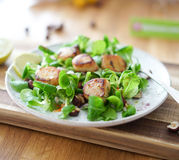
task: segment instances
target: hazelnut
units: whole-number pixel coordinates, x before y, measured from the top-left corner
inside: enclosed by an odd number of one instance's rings
[[[64,25],[63,24],[59,24],[61,25],[57,25],[55,28],[55,31],[58,32],[59,32],[63,31],[64,27]]]
[[[140,99],[142,96],[142,92],[140,90],[140,92],[136,94],[133,98],[136,99]]]
[[[50,34],[49,31],[46,35],[46,37],[45,37],[47,41],[50,40]]]
[[[72,111],[69,115],[73,117],[79,116],[78,115],[80,111],[79,107],[78,109],[77,107],[76,109]]]
[[[170,123],[167,127],[170,131],[176,132],[179,131],[179,122],[175,121],[174,121]]]
[[[26,26],[25,31],[26,36],[29,36],[29,28],[27,27]]]
[[[79,82],[78,84],[78,88],[83,89],[82,82]]]
[[[90,27],[93,28],[97,27],[96,26],[96,23],[93,21],[90,22]]]
[[[33,89],[34,85],[33,87],[33,82],[34,81],[30,80],[28,82],[28,87],[31,89]]]
[[[84,104],[85,104],[85,99],[83,95],[84,94],[78,94],[77,96],[76,94],[72,102],[74,105],[80,107]]]

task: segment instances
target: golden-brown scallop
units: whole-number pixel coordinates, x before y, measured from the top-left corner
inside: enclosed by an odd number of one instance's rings
[[[110,84],[108,80],[103,78],[94,78],[96,79],[92,79],[85,84],[83,88],[84,97],[87,99],[90,97],[88,96],[96,96],[100,97],[104,99],[104,98],[108,97],[110,90]]]
[[[102,63],[101,67],[104,69],[108,69],[112,70],[116,72],[121,72],[125,70],[126,68],[126,64],[125,62],[120,56],[116,55],[103,55],[102,58]]]
[[[35,78],[38,82],[39,81],[50,84],[54,85],[58,85],[58,81],[60,69],[59,69],[55,67],[42,67],[44,68],[40,68],[36,73]]]
[[[97,70],[98,70],[98,66],[91,56],[90,56],[86,54],[80,54],[73,58],[72,62],[73,68],[76,70],[74,71],[85,72],[89,71],[93,72]]]
[[[78,46],[73,46],[75,47],[65,47],[60,49],[58,55],[58,59],[66,60],[68,58],[72,58],[81,53],[80,52],[80,51]]]

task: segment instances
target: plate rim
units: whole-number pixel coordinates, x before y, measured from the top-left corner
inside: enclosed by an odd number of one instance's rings
[[[28,113],[32,114],[32,115],[44,120],[52,122],[57,124],[70,126],[81,127],[107,127],[112,126],[119,125],[131,122],[143,117],[151,113],[152,112],[164,103],[168,96],[168,92],[166,95],[162,100],[162,101],[155,106],[146,111],[145,110],[141,112],[141,113],[137,115],[133,115],[129,117],[127,117],[123,119],[118,119],[111,121],[93,121],[85,122],[69,120],[58,119],[49,118],[49,116],[39,112],[26,106],[25,106],[14,96],[13,95],[11,91],[10,85],[8,82],[8,74],[13,67],[13,62],[9,67],[6,73],[5,78],[5,82],[6,90],[11,99],[17,104],[20,108]],[[146,54],[156,61],[162,65],[166,72],[167,76],[167,77],[169,80],[168,85],[172,84],[171,83],[170,75],[169,74],[164,64],[154,57],[146,52],[140,49],[136,48],[133,49],[143,52],[143,54]],[[55,45],[51,45],[50,47],[54,47],[61,44],[53,44]],[[35,51],[33,50],[31,53],[32,53]]]

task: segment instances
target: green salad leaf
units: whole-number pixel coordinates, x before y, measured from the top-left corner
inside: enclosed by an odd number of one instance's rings
[[[25,67],[24,68],[23,74],[22,75],[22,79],[27,79],[25,78],[33,80],[35,79],[35,73],[37,69],[38,65],[34,64],[26,63]]]
[[[148,80],[147,80],[143,78],[141,78],[140,81],[140,85],[138,86],[142,89],[140,90],[144,90],[147,86],[148,84]]]
[[[55,94],[57,90],[56,86],[49,84],[38,81],[34,81],[33,84],[33,86],[38,88],[47,93],[51,94]]]
[[[115,95],[110,96],[106,99],[109,101],[109,105],[113,107],[115,110],[119,112],[119,111],[123,110],[124,104],[123,105],[122,94],[122,90],[116,90]]]
[[[41,45],[37,48],[39,48],[39,50],[43,52],[44,53],[45,53],[49,55],[54,55],[56,53],[54,52],[48,48],[45,47]]]
[[[49,97],[47,96],[49,95],[45,95],[45,96],[43,100],[38,97],[34,94],[33,90],[29,89],[23,89],[20,94],[20,99],[21,97],[22,101],[26,103],[28,107],[35,109],[38,109],[35,107],[40,107],[44,109],[46,111],[48,110],[52,111],[54,110],[54,106],[53,108],[52,103]]]
[[[93,56],[100,55],[104,53],[106,48],[106,44],[105,41],[101,40],[96,40],[98,41],[94,41],[92,44],[92,54]]]
[[[101,66],[102,61],[101,56],[94,56],[93,58],[95,62],[96,62],[99,67]]]
[[[58,95],[63,98],[62,99],[63,102],[67,100],[67,104],[69,104],[73,99],[78,86],[79,81],[81,74],[78,74],[78,73],[71,75],[73,74],[67,74],[66,71],[62,70],[59,74],[59,86],[63,89],[59,89],[58,91]],[[61,94],[63,95],[60,95]]]
[[[128,65],[132,63],[132,57],[133,47],[131,46],[127,46],[120,48],[115,51],[115,53],[123,58]]]
[[[89,103],[88,108],[88,114],[87,116],[88,120],[93,121],[104,119],[102,117],[102,113],[106,110],[106,106],[105,108],[104,103],[103,99],[102,99],[99,97],[94,96],[90,96],[89,98],[89,102],[87,103]]]
[[[88,46],[89,38],[85,36],[81,35],[77,37],[77,38],[73,43],[74,46],[75,44],[79,46],[81,52],[86,52],[86,50]]]
[[[122,86],[123,90],[123,94],[124,98],[128,98],[127,99],[134,97],[138,92],[139,94],[139,91],[145,89],[147,87],[148,81],[140,77],[135,73],[130,70],[127,70],[123,72],[120,78],[120,85]]]
[[[106,53],[110,54],[114,54],[116,52],[117,46],[119,43],[118,39],[117,39],[115,36],[111,42],[108,37],[105,35],[103,39],[106,44]]]
[[[28,88],[28,82],[19,80],[15,80],[17,81],[10,81],[10,84],[13,89],[17,92],[22,92],[20,91],[26,88]]]
[[[59,85],[64,89],[65,89],[70,85],[70,81],[69,77],[66,73],[66,71],[62,70],[59,74]]]
[[[123,81],[123,88],[124,86],[123,94],[124,98],[128,98],[128,99],[133,97],[139,92],[139,88],[140,80],[139,78],[133,78],[129,79],[125,78]]]
[[[21,98],[23,102],[28,103],[30,101],[39,99],[35,96],[34,97],[33,91],[30,89],[23,89],[20,94],[20,98]]]
[[[59,115],[60,120],[61,119],[63,119],[67,118],[68,115],[74,110],[75,110],[75,106],[73,105],[68,105],[64,107],[63,107],[61,115]]]
[[[134,106],[130,105],[128,105],[127,108],[127,110],[122,112],[122,117],[127,117],[135,114],[136,112],[136,108]]]
[[[69,58],[65,60],[65,68],[73,67],[72,66],[72,58]]]
[[[104,119],[103,118],[104,121],[115,120],[117,117],[117,113],[112,107],[108,107],[104,113],[102,115]]]
[[[133,72],[137,74],[140,70],[141,69],[141,65],[138,63],[137,63],[133,65],[130,65],[128,70],[132,70]]]

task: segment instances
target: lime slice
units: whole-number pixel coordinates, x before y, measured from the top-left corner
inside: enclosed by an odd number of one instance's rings
[[[12,44],[9,40],[5,39],[0,39],[0,64],[4,63],[11,53],[13,49],[13,45]]]
[[[25,53],[23,54],[22,54],[15,58],[13,65],[13,67],[17,74],[21,77],[22,77],[22,74],[24,70],[24,68],[27,62],[28,62],[32,64],[39,64],[42,60],[42,56],[38,55],[34,53]]]

